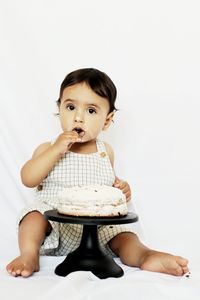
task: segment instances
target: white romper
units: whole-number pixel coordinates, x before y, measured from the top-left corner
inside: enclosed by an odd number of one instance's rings
[[[76,186],[94,185],[95,184],[112,186],[115,180],[115,175],[103,142],[99,140],[96,141],[97,148],[97,152],[89,154],[84,154],[69,152],[57,162],[55,166],[36,191],[36,200],[31,204],[24,208],[19,217],[18,221],[18,225],[25,215],[32,211],[38,211],[43,214],[46,210],[56,209],[58,204],[57,195],[63,188],[70,188]],[[76,249],[80,243],[82,232],[82,225],[61,223],[50,221],[52,229],[49,235],[45,239],[41,247],[40,254],[43,255],[66,255]],[[108,253],[114,255],[108,245],[108,243],[113,237],[122,232],[134,232],[132,224],[127,225],[106,225],[98,227],[98,232],[100,244],[103,250]]]

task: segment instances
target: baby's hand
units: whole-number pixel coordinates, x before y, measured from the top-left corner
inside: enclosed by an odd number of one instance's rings
[[[129,184],[125,181],[122,180],[117,177],[116,176],[113,186],[120,189],[125,195],[126,196],[126,200],[127,202],[131,200],[131,192]]]
[[[68,152],[72,145],[76,142],[81,142],[81,139],[76,131],[66,131],[68,132],[63,132],[63,133],[59,135],[57,139],[53,145],[53,147],[57,150],[60,155],[63,155]]]

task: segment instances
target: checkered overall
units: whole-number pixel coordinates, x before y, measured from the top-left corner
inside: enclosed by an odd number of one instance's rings
[[[32,211],[38,211],[43,214],[46,210],[55,209],[57,208],[58,201],[57,196],[58,192],[66,188],[77,186],[93,185],[95,184],[112,186],[115,180],[115,175],[103,142],[99,140],[96,140],[97,152],[89,154],[83,154],[71,152],[66,153],[65,156],[60,159],[52,170],[36,191],[36,200],[22,211],[19,217],[19,222],[28,213]],[[74,250],[79,246],[82,233],[82,225],[61,223],[50,221],[52,227],[52,231],[45,239],[41,249],[40,253],[46,255],[66,255]],[[122,232],[133,232],[133,229],[131,225],[113,225],[111,226],[99,226],[98,231],[100,243],[104,251],[113,254],[108,246],[108,243],[113,237]]]

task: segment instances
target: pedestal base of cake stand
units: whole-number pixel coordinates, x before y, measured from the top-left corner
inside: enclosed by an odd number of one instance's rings
[[[82,270],[90,271],[95,275],[101,279],[109,277],[119,277],[123,275],[123,271],[121,267],[117,265],[113,259],[107,255],[104,254],[99,245],[97,227],[96,225],[83,225],[83,230],[81,242],[78,248],[67,256],[63,262],[56,267],[55,271],[56,275],[65,276],[74,271]]]
[[[51,210],[44,213],[46,219],[54,221],[66,223],[81,224],[83,225],[83,231],[80,245],[76,250],[67,255],[63,262],[56,267],[55,273],[60,276],[65,276],[72,272],[81,270],[90,271],[98,277],[102,279],[110,277],[121,277],[124,273],[121,267],[116,264],[112,257],[107,255],[102,251],[99,243],[98,234],[98,225],[120,224],[127,223],[136,222],[138,219],[137,215],[131,213],[124,217],[106,218],[95,218],[75,217],[58,214],[56,210]]]

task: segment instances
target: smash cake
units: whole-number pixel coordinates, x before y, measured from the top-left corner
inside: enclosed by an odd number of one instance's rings
[[[114,187],[103,185],[95,185],[91,186],[84,186],[80,187],[66,188],[58,194],[58,201],[59,203],[57,209],[59,213],[72,216],[105,217],[125,216],[128,212],[126,201],[126,197],[120,189]]]

